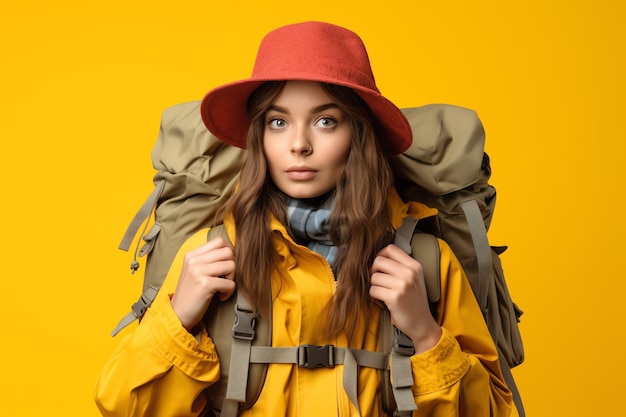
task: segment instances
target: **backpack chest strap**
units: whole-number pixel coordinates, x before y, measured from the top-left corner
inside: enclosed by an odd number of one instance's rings
[[[250,355],[250,363],[278,363],[291,364],[310,369],[325,367],[332,368],[337,365],[343,365],[343,386],[347,396],[357,411],[358,415],[361,415],[358,403],[358,367],[363,366],[383,370],[389,370],[389,355],[381,352],[339,347],[332,345],[319,346],[315,345],[302,345],[294,347],[281,347],[251,346]]]
[[[324,367],[331,368],[337,365],[344,365],[346,361],[346,356],[349,352],[354,358],[358,366],[363,366],[381,370],[386,370],[389,366],[389,355],[380,352],[339,347],[332,345],[319,346],[315,345],[302,345],[293,347],[283,347],[251,346],[250,359],[250,363],[273,363],[294,364],[298,366],[311,369]]]

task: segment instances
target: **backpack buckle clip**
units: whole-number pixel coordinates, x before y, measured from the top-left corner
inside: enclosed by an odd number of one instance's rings
[[[131,308],[133,314],[137,319],[141,319],[152,302],[155,298],[158,292],[158,288],[150,284],[147,289],[142,293],[137,302],[132,305]]]
[[[297,352],[298,356],[298,366],[310,369],[325,367],[328,368],[332,368],[335,366],[334,359],[334,345],[316,346],[318,345],[300,345]]]
[[[232,331],[232,336],[238,339],[253,340],[255,333],[254,328],[256,324],[256,315],[253,311],[241,309],[237,303],[235,306],[235,319]]]
[[[394,340],[393,347],[395,352],[401,355],[408,356],[414,355],[415,351],[413,343],[411,339],[401,331],[394,326]]]

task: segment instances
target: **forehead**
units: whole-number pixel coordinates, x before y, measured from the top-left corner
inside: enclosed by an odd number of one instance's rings
[[[319,82],[311,81],[291,80],[286,82],[281,91],[276,98],[274,103],[281,106],[317,106],[321,104],[334,103],[334,100],[328,95]]]

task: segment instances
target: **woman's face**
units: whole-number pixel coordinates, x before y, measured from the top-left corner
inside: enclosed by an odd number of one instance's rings
[[[323,195],[334,188],[342,172],[349,153],[352,134],[350,122],[345,114],[327,94],[317,82],[305,81],[288,81],[275,101],[266,113],[263,144],[272,180],[281,191],[293,198],[313,198]]]

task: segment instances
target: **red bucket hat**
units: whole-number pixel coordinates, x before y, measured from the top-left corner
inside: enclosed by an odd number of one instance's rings
[[[224,142],[245,149],[249,121],[247,110],[247,99],[259,86],[268,81],[297,80],[317,81],[351,88],[366,102],[374,116],[375,128],[383,151],[389,155],[399,154],[407,149],[412,141],[412,130],[406,118],[398,107],[381,95],[376,85],[365,46],[359,36],[349,30],[332,24],[317,22],[306,22],[277,28],[265,36],[260,45],[251,78],[227,84],[216,88],[207,93],[201,103],[201,116],[208,130]]]

